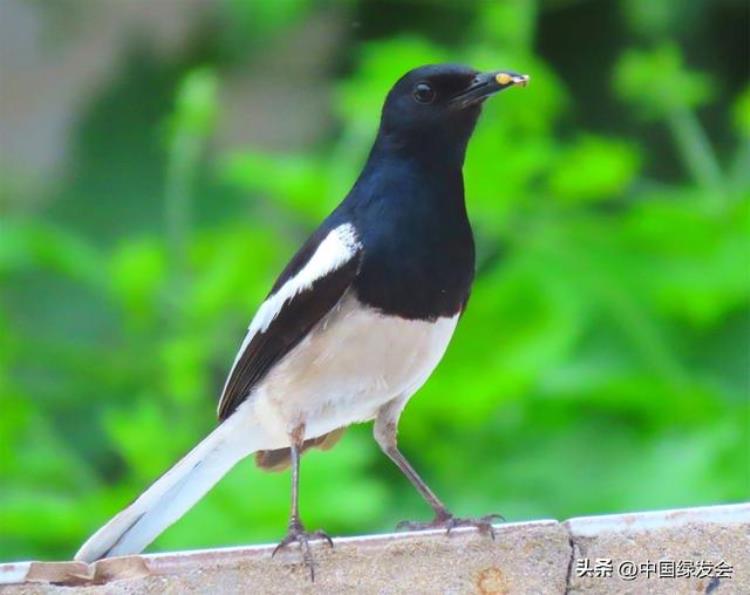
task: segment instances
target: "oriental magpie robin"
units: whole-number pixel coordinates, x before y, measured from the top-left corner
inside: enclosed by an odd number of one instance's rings
[[[253,318],[224,386],[218,408],[219,426],[133,503],[93,535],[75,557],[88,562],[104,557],[137,553],[186,512],[240,460],[254,452],[259,466],[271,469],[292,465],[292,506],[288,534],[279,547],[298,541],[312,572],[308,541],[315,537],[330,539],[324,532],[306,533],[298,514],[299,457],[308,447],[330,447],[349,424],[374,420],[375,441],[410,480],[436,513],[433,521],[409,527],[447,527],[474,525],[491,532],[491,516],[473,520],[454,518],[396,448],[396,430],[401,410],[441,360],[469,296],[474,274],[474,244],[464,202],[462,168],[466,148],[485,99],[504,88],[528,82],[528,77],[511,72],[482,73],[460,65],[432,65],[411,70],[396,83],[386,98],[377,137],[365,165],[352,190],[293,256]]]

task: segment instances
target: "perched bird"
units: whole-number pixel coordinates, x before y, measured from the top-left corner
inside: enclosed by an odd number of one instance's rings
[[[306,532],[298,514],[299,458],[308,447],[330,447],[350,424],[374,420],[374,436],[381,449],[397,465],[435,512],[432,522],[408,524],[413,528],[473,525],[490,532],[493,515],[476,519],[456,519],[423,481],[397,448],[397,425],[402,409],[441,360],[470,295],[475,265],[474,242],[465,207],[462,169],[466,148],[485,100],[499,91],[528,81],[528,77],[511,72],[480,73],[466,66],[447,64],[420,67],[405,74],[391,89],[384,104],[378,134],[362,172],[347,196],[300,248],[278,278],[253,319],[225,383],[218,408],[219,426],[139,497],[94,534],[80,549],[75,559],[89,562],[105,557],[138,553],[188,510],[239,461],[254,452],[261,468],[292,466],[291,511],[288,532],[278,547],[299,541],[312,573],[309,539],[330,539],[324,532]]]

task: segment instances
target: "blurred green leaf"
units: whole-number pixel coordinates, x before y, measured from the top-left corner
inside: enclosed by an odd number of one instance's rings
[[[713,95],[713,81],[705,74],[687,71],[684,66],[680,49],[675,44],[665,44],[652,51],[627,50],[616,65],[614,83],[615,89],[621,97],[637,106],[644,115],[650,118],[660,117],[677,107],[695,107],[705,104]]]
[[[663,0],[659,2],[654,2],[650,0],[623,0],[621,3],[625,17],[630,26],[635,32],[651,37],[666,37],[673,32],[692,20],[696,13],[700,11],[701,3],[693,0]]]
[[[96,250],[79,237],[63,229],[39,222],[7,219],[0,219],[0,280],[15,272],[31,269],[40,269],[72,277],[82,282],[97,285],[101,284],[103,267],[100,256]]]
[[[739,133],[746,138],[750,138],[750,86],[744,90],[735,103],[733,110],[733,117],[734,123]]]
[[[174,130],[198,136],[204,136],[212,129],[217,115],[217,76],[210,68],[201,68],[192,71],[185,76],[177,91],[172,124]]]
[[[153,239],[133,239],[118,248],[112,256],[110,268],[112,289],[132,317],[154,324],[157,319],[159,305],[158,298],[164,287],[167,271],[165,254],[162,246]]]
[[[615,139],[608,139],[589,136],[579,139],[562,153],[550,177],[551,192],[566,202],[588,202],[612,199],[622,194],[633,180],[638,170],[639,158],[637,151],[632,145]]]
[[[329,184],[325,165],[321,160],[299,155],[273,155],[247,152],[230,156],[223,165],[222,173],[229,182],[244,190],[267,198],[271,197],[291,212],[308,217],[313,222],[325,216],[334,205],[329,189]]]

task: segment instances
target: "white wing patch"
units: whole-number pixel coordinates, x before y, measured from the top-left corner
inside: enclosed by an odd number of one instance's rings
[[[242,354],[256,334],[265,332],[281,311],[285,304],[291,300],[297,295],[310,288],[314,282],[344,265],[353,258],[362,245],[358,240],[354,226],[347,223],[332,230],[319,245],[304,267],[288,280],[260,306],[249,327],[248,331],[237,354],[224,386],[222,393],[226,391],[227,385]]]
[[[339,268],[353,257],[360,246],[354,228],[351,224],[345,224],[333,229],[320,244],[315,252],[307,263],[296,275],[289,279],[272,295],[262,304],[252,321],[249,328],[249,334],[253,335],[258,331],[265,332],[286,303],[302,292],[310,288],[314,282]]]

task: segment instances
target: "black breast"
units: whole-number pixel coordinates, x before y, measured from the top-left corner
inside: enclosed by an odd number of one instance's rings
[[[359,202],[353,211],[363,248],[363,260],[354,287],[360,301],[385,313],[409,319],[432,320],[443,316],[451,317],[462,311],[468,299],[474,275],[474,243],[464,204],[463,189],[459,171],[458,177],[438,186],[401,175],[394,184],[380,185],[377,194]]]

